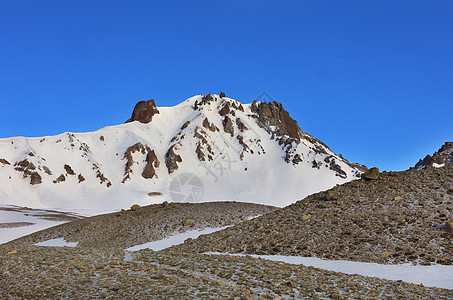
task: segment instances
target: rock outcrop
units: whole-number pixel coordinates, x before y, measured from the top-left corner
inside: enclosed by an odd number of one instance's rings
[[[272,131],[271,126],[276,126],[276,134],[280,136],[286,135],[300,142],[300,129],[296,121],[290,117],[288,112],[283,108],[282,104],[274,101],[269,103],[263,102],[258,102],[254,101],[252,104],[252,111],[258,115],[258,122],[262,127],[268,131]]]
[[[421,170],[427,167],[442,167],[448,165],[453,165],[453,142],[447,142],[436,152],[435,152],[432,156],[428,154],[423,160],[420,159],[418,163],[412,168],[411,169]]]
[[[152,151],[148,151],[146,158],[146,165],[142,174],[142,177],[146,179],[150,179],[154,177],[156,177],[157,179],[156,168],[158,168],[160,164],[160,163],[153,149]]]
[[[130,119],[126,121],[126,123],[134,121],[138,121],[142,123],[149,123],[152,119],[155,114],[159,114],[159,112],[157,108],[153,99],[146,101],[141,101],[137,103],[133,111],[132,115]]]
[[[223,122],[224,131],[227,133],[231,134],[232,137],[234,135],[234,131],[233,124],[231,120],[228,116],[226,116]]]
[[[176,145],[172,145],[169,149],[166,154],[166,165],[168,169],[169,174],[173,173],[174,171],[178,169],[178,163],[182,162],[182,160],[181,156],[175,153],[175,149]]]
[[[142,177],[146,179],[150,179],[154,177],[158,178],[157,177],[156,170],[159,167],[160,163],[154,151],[150,149],[150,147],[139,142],[127,148],[127,149],[123,157],[126,161],[124,177],[121,183],[125,183],[128,179],[129,180],[132,173],[133,173],[132,166],[136,163],[133,158],[133,153],[139,152],[144,155],[146,155],[145,162],[146,160],[146,164],[142,173]]]

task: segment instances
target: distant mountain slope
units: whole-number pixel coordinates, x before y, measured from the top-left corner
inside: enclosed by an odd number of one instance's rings
[[[453,142],[447,142],[436,152],[432,156],[428,154],[423,160],[421,158],[419,161],[412,169],[420,170],[430,166],[433,167],[442,167],[448,165],[453,165]]]
[[[273,207],[249,203],[233,202],[211,202],[209,203],[166,203],[139,207],[135,205],[131,209],[113,213],[94,216],[55,226],[17,239],[10,243],[15,245],[26,244],[34,244],[60,238],[70,242],[78,242],[77,247],[110,248],[127,248],[149,242],[163,239],[171,235],[182,233],[192,230],[199,230],[207,228],[218,228],[238,224],[246,220],[277,209]]]
[[[429,168],[419,171],[413,171],[382,173],[374,180],[366,180],[354,181],[308,197],[289,206],[235,226],[189,241],[171,249],[192,253],[214,252],[277,255],[287,255],[382,263],[410,263],[426,265],[433,264],[453,265],[453,165],[440,168]]]
[[[127,207],[134,203],[143,205],[165,201],[195,202],[199,201],[234,200],[284,206],[313,193],[330,188],[358,177],[365,167],[354,164],[335,154],[322,142],[302,131],[278,102],[267,103],[255,101],[248,105],[220,95],[196,95],[173,107],[156,107],[153,100],[139,102],[127,124],[106,127],[94,132],[84,133],[66,133],[38,138],[15,137],[0,140],[0,203],[45,208],[94,209],[109,210]]]

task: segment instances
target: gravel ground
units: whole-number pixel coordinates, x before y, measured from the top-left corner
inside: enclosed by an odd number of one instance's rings
[[[453,299],[453,291],[436,288],[430,288],[407,283],[326,271],[311,267],[299,266],[247,257],[238,257],[192,254],[179,254],[168,251],[153,252],[149,250],[134,252],[118,250],[1,245],[0,250],[0,298],[5,299],[63,298],[92,299],[100,298],[121,299],[190,299],[194,298],[243,299],[374,299],[378,298],[389,299]]]
[[[442,168],[429,168],[419,171],[413,171],[382,173],[379,179],[368,181],[364,180],[354,181],[321,193],[314,194],[297,203],[227,229],[186,241],[183,245],[175,246],[173,250],[192,253],[212,252],[269,255],[287,255],[382,263],[410,263],[423,265],[438,264],[453,265],[453,234],[448,232],[445,223],[453,221],[453,165]]]
[[[133,206],[130,210],[96,216],[77,220],[49,228],[9,242],[13,245],[26,244],[34,244],[52,239],[63,238],[69,242],[79,242],[78,247],[111,248],[120,248],[124,249],[152,241],[160,240],[173,233],[182,233],[189,230],[200,229],[211,227],[222,227],[240,223],[253,217],[267,213],[276,209],[275,207],[248,203],[232,202],[212,202],[208,203],[167,203],[147,206],[143,207]]]

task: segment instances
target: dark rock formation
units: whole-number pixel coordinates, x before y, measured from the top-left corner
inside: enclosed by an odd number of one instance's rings
[[[107,186],[108,188],[112,185],[109,179],[104,176],[104,174],[102,174],[98,169],[96,173],[96,178],[99,178],[100,180],[100,184],[102,184],[106,182],[107,182]]]
[[[205,155],[202,150],[202,148],[200,142],[197,143],[196,153],[199,161],[205,161],[206,159],[205,160]]]
[[[248,129],[241,120],[242,119],[238,118],[236,119],[236,123],[238,127],[238,129],[242,132],[243,132],[247,130],[248,130]]]
[[[418,163],[412,168],[411,169],[421,170],[427,167],[437,167],[449,165],[453,165],[453,142],[446,142],[438,151],[433,154],[433,156],[429,155],[428,155],[422,160],[420,159]]]
[[[52,173],[48,167],[47,166],[43,166],[43,169],[46,174],[51,175],[52,175]]]
[[[65,177],[62,173],[57,179],[53,181],[53,183],[57,183],[64,182],[66,178]]]
[[[362,174],[362,178],[364,178],[366,180],[375,180],[379,179],[379,177],[380,173],[378,168],[374,167],[372,168],[371,168],[364,173]]]
[[[190,121],[187,121],[182,125],[181,130],[183,130],[188,127],[188,126],[190,123]]]
[[[201,105],[209,104],[215,100],[214,96],[210,95],[212,94],[208,94],[203,96],[201,101],[199,102],[196,101],[194,107],[195,110],[199,109]]]
[[[4,164],[5,165],[10,165],[10,164],[6,159],[0,158],[0,163]]]
[[[175,151],[175,146],[177,145],[172,145],[169,149],[166,154],[166,165],[168,169],[169,174],[173,173],[174,171],[178,169],[178,163],[181,162],[182,162],[182,160],[181,156],[176,154]]]
[[[230,112],[230,108],[228,103],[225,103],[219,111],[219,113],[221,116],[225,116]]]
[[[42,183],[42,179],[40,175],[36,172],[32,172],[31,175],[31,179],[30,184],[33,185],[40,184]]]
[[[286,135],[300,142],[300,129],[296,121],[290,117],[288,112],[284,110],[282,104],[274,101],[269,103],[263,102],[257,103],[255,100],[252,104],[252,112],[258,113],[258,124],[268,131],[270,131],[270,126],[276,126],[277,130],[276,134],[280,136]]]
[[[66,170],[67,175],[75,175],[75,173],[69,165],[65,164],[64,166],[65,172]]]
[[[26,178],[27,176],[31,176],[33,170],[37,169],[36,168],[34,164],[26,159],[23,160],[18,162],[17,161],[14,165],[15,167],[13,168],[17,171],[22,172],[24,173],[23,177]]]
[[[132,174],[132,165],[136,162],[134,162],[132,154],[136,152],[141,152],[142,154],[146,154],[146,160],[145,158],[146,163],[145,167],[142,173],[142,177],[149,179],[155,176],[157,177],[155,168],[159,167],[160,163],[154,151],[150,149],[148,145],[144,145],[141,143],[137,143],[129,147],[128,147],[122,159],[126,159],[126,164],[124,176],[122,183],[124,183],[130,178],[130,174]]]
[[[208,118],[206,117],[203,122],[202,126],[208,129],[212,132],[219,131],[217,127],[213,124],[209,122]]]
[[[225,97],[225,93],[224,92],[220,92],[220,95],[219,93],[220,98],[224,98]]]
[[[234,135],[234,131],[233,124],[231,120],[228,116],[226,116],[223,122],[224,131],[227,133],[230,133],[232,137]]]
[[[147,163],[142,174],[142,176],[146,179],[150,179],[154,177],[154,175],[157,179],[156,168],[158,168],[160,164],[160,163],[153,149],[152,151],[148,151],[146,158]]]
[[[126,121],[126,123],[134,121],[138,121],[142,123],[149,123],[154,115],[159,113],[158,109],[157,108],[153,99],[146,101],[141,101],[137,103],[133,111],[132,115],[130,119]]]
[[[79,174],[78,177],[78,183],[80,183],[84,181],[85,181],[85,179],[83,175]]]

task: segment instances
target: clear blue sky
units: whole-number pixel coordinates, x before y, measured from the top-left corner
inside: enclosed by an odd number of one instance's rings
[[[415,164],[418,159],[438,149],[445,141],[453,139],[453,0],[421,1],[346,1],[290,1],[286,0],[272,1],[212,1],[1,1],[0,10],[0,137],[53,135],[67,131],[83,132],[121,123],[128,119],[136,102],[140,100],[154,98],[159,106],[172,106],[196,94],[225,92],[229,97],[248,102],[256,98],[264,91],[283,104],[303,130],[325,142],[331,149],[352,161],[389,170],[403,170]]]

